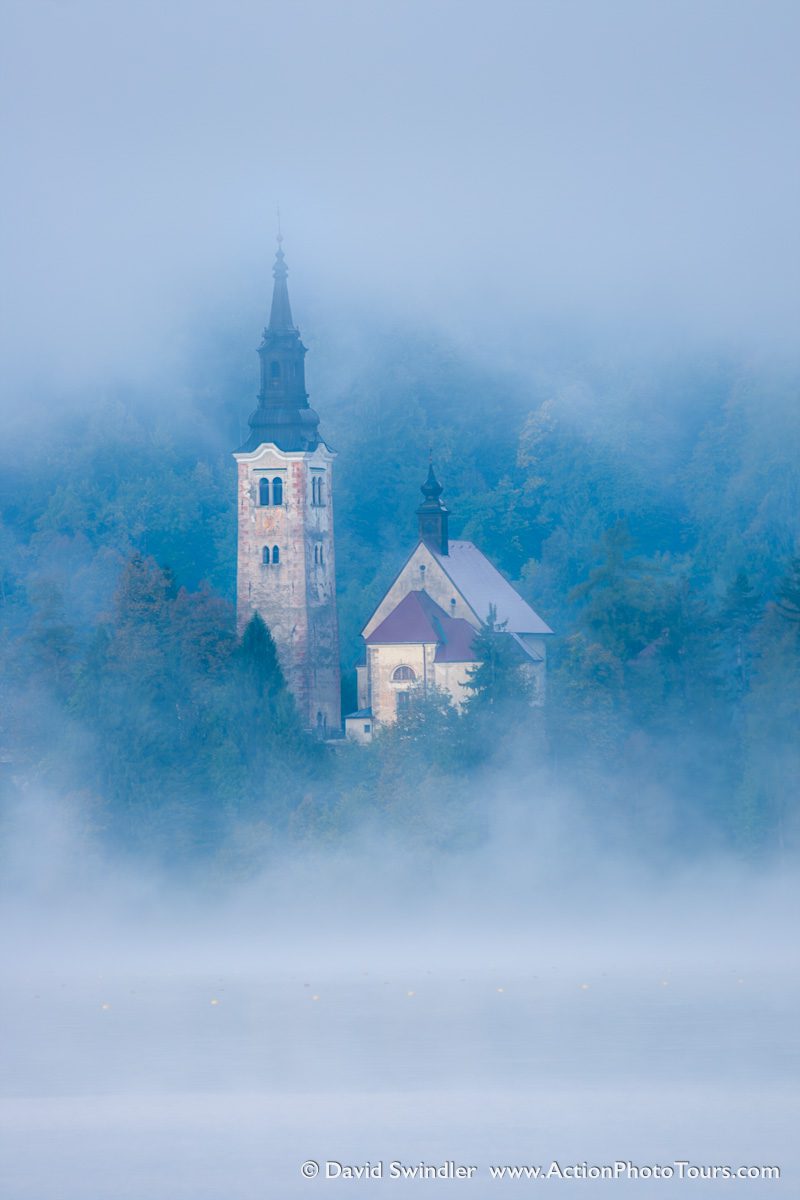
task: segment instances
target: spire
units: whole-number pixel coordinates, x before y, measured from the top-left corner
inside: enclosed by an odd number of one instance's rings
[[[273,271],[274,282],[270,318],[258,350],[261,363],[261,384],[258,396],[258,405],[249,418],[251,433],[242,450],[255,450],[263,443],[273,443],[285,451],[312,450],[319,444],[318,415],[309,405],[305,385],[304,362],[306,351],[292,317],[287,284],[288,271],[282,247],[283,238],[279,228],[278,244]]]
[[[449,511],[440,499],[443,489],[439,483],[433,468],[432,454],[430,454],[428,474],[421,488],[424,499],[417,511],[420,540],[436,553],[442,555],[449,555],[448,525]]]
[[[443,493],[443,489],[435,475],[431,456],[429,459],[429,467],[427,476],[425,481],[421,486],[421,490],[426,502],[430,502],[435,503]]]
[[[271,309],[268,330],[273,333],[283,333],[293,331],[294,327],[289,298],[287,280],[288,272],[282,247],[283,237],[279,231],[277,238],[278,248],[276,252],[273,274],[274,279]]]

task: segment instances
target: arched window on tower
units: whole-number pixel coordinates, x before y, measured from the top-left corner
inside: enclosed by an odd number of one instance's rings
[[[394,671],[392,675],[392,680],[396,682],[416,682],[416,675],[412,668],[406,665],[399,665]]]
[[[279,564],[280,558],[280,553],[279,548],[276,544],[272,549],[272,561],[273,565]]]
[[[262,550],[262,565],[270,565],[270,549],[268,546],[264,546]]]
[[[281,367],[279,361],[273,360],[270,364],[270,373],[272,381],[279,381],[281,376]]]
[[[283,483],[280,478],[276,478],[273,480],[272,491],[272,504],[278,506],[282,506],[283,502]]]
[[[262,477],[259,482],[259,506],[269,506],[270,502],[270,482],[268,478]]]
[[[314,560],[315,564],[319,564],[319,546],[315,544],[314,549]]]
[[[323,491],[323,478],[318,475],[312,476],[312,506],[324,506]]]

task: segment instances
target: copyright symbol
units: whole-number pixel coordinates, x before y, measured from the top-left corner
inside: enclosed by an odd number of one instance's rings
[[[306,1160],[301,1167],[301,1172],[303,1176],[310,1179],[316,1177],[319,1172],[319,1164],[312,1160]]]

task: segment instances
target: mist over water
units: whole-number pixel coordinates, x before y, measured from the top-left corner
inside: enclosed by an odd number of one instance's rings
[[[589,1162],[779,1164],[784,1180],[770,1188],[787,1195],[798,1168],[791,1132],[797,1123],[796,936],[797,879],[795,867],[764,873],[721,858],[671,872],[588,840],[544,802],[534,814],[509,804],[499,778],[496,828],[484,847],[450,858],[388,838],[366,837],[333,853],[286,851],[245,881],[196,872],[185,878],[104,851],[88,837],[82,814],[28,794],[5,826],[2,954],[7,967],[2,997],[3,1051],[4,1194],[23,1200],[58,1195],[68,1200],[322,1194],[410,1195],[421,1186],[523,1195],[531,1181],[489,1181],[489,1164]],[[480,1167],[473,1180],[305,1180],[298,1172],[308,1158],[321,1162],[439,1164],[449,1159]],[[550,1184],[569,1196],[589,1186],[605,1196],[623,1183],[560,1181]],[[656,1194],[678,1197],[689,1184],[662,1180]],[[718,1194],[722,1184],[695,1182],[696,1194]],[[743,1194],[762,1196],[765,1183],[741,1182]]]

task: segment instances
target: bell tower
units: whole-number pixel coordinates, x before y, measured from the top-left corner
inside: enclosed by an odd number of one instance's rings
[[[449,554],[449,544],[448,527],[449,511],[441,500],[443,489],[435,475],[431,458],[427,477],[420,489],[425,499],[417,510],[419,536],[420,540],[438,553],[445,556]]]
[[[260,382],[257,405],[249,419],[250,437],[235,455],[238,469],[237,626],[240,634],[256,611],[262,616],[274,639],[284,674],[305,726],[323,736],[340,732],[340,684],[333,523],[333,453],[318,434],[319,418],[307,401],[304,364],[306,349],[293,322],[287,283],[288,273],[280,234],[273,272],[274,283],[269,321],[259,346]]]

